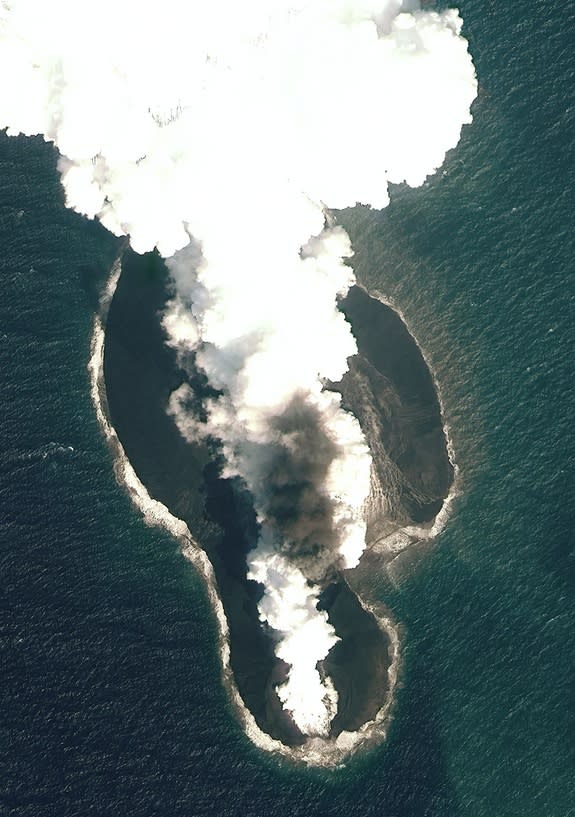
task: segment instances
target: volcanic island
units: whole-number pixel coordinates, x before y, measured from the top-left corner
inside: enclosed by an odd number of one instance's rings
[[[152,498],[164,504],[172,515],[183,520],[211,563],[229,631],[229,662],[237,692],[261,731],[289,749],[305,746],[307,740],[279,699],[276,688],[286,679],[289,667],[274,654],[274,633],[260,621],[258,609],[263,587],[247,578],[247,554],[257,541],[258,526],[250,496],[237,479],[222,479],[221,453],[210,443],[190,443],[183,438],[167,408],[171,394],[186,381],[200,402],[211,389],[202,371],[184,372],[178,365],[175,351],[168,346],[160,319],[170,296],[169,273],[158,254],[139,255],[128,249],[121,258],[121,272],[105,321],[104,378],[108,417],[136,474]],[[383,542],[405,528],[429,529],[443,507],[454,478],[437,390],[423,354],[398,313],[356,284],[338,304],[357,341],[358,353],[348,360],[349,370],[340,382],[324,386],[342,394],[342,406],[356,415],[372,452],[374,470],[386,497],[368,516],[367,547],[384,551]],[[390,635],[352,587],[348,570],[331,576],[322,589],[320,603],[339,638],[323,662],[322,672],[330,678],[338,694],[338,707],[328,740],[334,741],[367,725],[389,704],[392,655]]]

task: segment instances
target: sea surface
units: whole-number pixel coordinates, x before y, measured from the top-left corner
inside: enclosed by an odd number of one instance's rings
[[[377,595],[402,624],[403,664],[395,716],[385,744],[333,771],[304,769],[260,752],[243,734],[221,686],[215,624],[202,582],[169,534],[147,526],[114,476],[113,459],[98,426],[90,396],[87,366],[94,313],[119,244],[104,229],[65,209],[53,149],[39,138],[0,138],[0,814],[21,817],[139,817],[145,815],[247,817],[569,817],[575,814],[575,603],[574,386],[575,306],[575,4],[466,0],[460,4],[480,83],[473,121],[440,172],[419,189],[395,188],[391,206],[380,214],[361,207],[337,215],[354,239],[358,279],[396,304],[419,341],[438,380],[459,472],[459,493],[446,528],[436,540],[405,555],[373,580]]]

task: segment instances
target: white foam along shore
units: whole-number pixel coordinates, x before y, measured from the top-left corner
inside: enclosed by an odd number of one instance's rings
[[[448,458],[453,470],[453,480],[447,495],[442,501],[442,507],[432,522],[419,525],[410,525],[402,527],[375,543],[375,549],[387,553],[392,553],[395,557],[411,546],[423,540],[431,540],[437,537],[444,529],[453,509],[454,500],[461,494],[461,472],[455,456],[455,452],[446,415],[441,389],[437,375],[423,347],[401,309],[391,298],[387,297],[377,290],[369,290],[369,296],[378,300],[383,304],[393,310],[400,318],[417,347],[430,373],[439,405],[442,428],[445,438]]]
[[[115,262],[100,302],[100,309],[94,319],[88,368],[90,377],[91,396],[98,421],[114,458],[114,472],[118,481],[127,491],[133,503],[142,514],[146,524],[162,527],[178,540],[183,554],[205,579],[209,599],[217,622],[219,638],[219,653],[222,670],[222,679],[232,705],[245,733],[258,748],[306,765],[332,767],[341,766],[353,753],[384,740],[392,713],[400,663],[400,644],[398,627],[391,617],[358,599],[364,608],[370,611],[389,640],[388,690],[384,704],[373,719],[354,732],[343,732],[335,739],[315,737],[307,740],[301,747],[290,747],[272,738],[259,728],[252,714],[243,702],[236,685],[230,663],[230,650],[228,622],[219,596],[213,567],[207,555],[195,539],[184,521],[172,515],[165,505],[151,497],[129,461],[110,419],[103,368],[106,318],[121,273],[122,255]]]
[[[42,134],[60,149],[59,168],[68,206],[99,221],[117,235],[130,235],[131,246],[142,252],[157,248],[165,259],[188,246],[192,234],[202,247],[201,283],[205,294],[200,316],[187,316],[184,348],[203,342],[204,368],[211,382],[225,394],[209,416],[227,450],[228,474],[232,468],[252,486],[269,487],[264,463],[248,455],[275,434],[272,409],[303,390],[314,403],[343,454],[327,472],[332,505],[350,533],[339,543],[356,557],[365,538],[363,504],[369,492],[369,463],[358,433],[355,446],[349,444],[350,420],[322,390],[318,374],[336,381],[344,371],[352,340],[333,304],[348,278],[349,238],[341,231],[322,229],[325,204],[337,209],[361,202],[380,209],[389,204],[389,184],[421,185],[459,141],[462,126],[469,122],[478,84],[457,10],[423,10],[417,0],[368,0],[362,3],[284,2],[277,4],[183,4],[169,0],[158,17],[153,7],[138,6],[139,37],[132,39],[132,8],[106,0],[88,27],[76,4],[63,0],[45,7],[20,0],[1,5],[0,58],[7,74],[16,69],[21,82],[1,86],[3,125],[9,133]],[[141,505],[148,501],[116,450],[118,474]],[[315,269],[314,300],[298,298],[311,265]],[[181,294],[184,307],[191,283],[186,265]],[[269,295],[256,302],[250,295],[255,287]],[[289,316],[301,314],[305,304],[308,319],[295,323]],[[163,518],[158,502],[144,513]],[[269,540],[276,545],[273,524]],[[258,306],[252,314],[244,304]],[[286,286],[277,298],[278,283]]]

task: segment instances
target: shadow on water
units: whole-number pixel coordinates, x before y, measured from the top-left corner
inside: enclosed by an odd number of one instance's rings
[[[437,716],[434,706],[434,691],[433,674],[418,661],[409,668],[410,675],[417,675],[417,682],[409,685],[409,703],[402,702],[401,717],[392,726],[392,739],[386,749],[386,760],[381,773],[386,779],[381,792],[381,815],[385,817],[457,817],[460,813],[455,792],[445,766],[443,750],[438,732]]]

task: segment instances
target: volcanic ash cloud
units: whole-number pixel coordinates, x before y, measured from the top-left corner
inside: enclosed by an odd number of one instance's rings
[[[356,419],[341,409],[338,396],[323,390],[324,381],[340,379],[356,344],[335,303],[353,282],[350,240],[341,228],[325,228],[325,207],[342,208],[360,202],[379,208],[388,205],[388,183],[421,184],[457,143],[476,93],[475,74],[457,11],[422,11],[416,2],[319,0],[307,2],[184,3],[168,0],[160,6],[104,0],[90,10],[76,2],[13,0],[0,6],[0,69],[9,80],[0,89],[0,125],[11,133],[42,134],[57,145],[67,205],[100,221],[117,235],[127,234],[139,253],[156,247],[169,261],[175,292],[164,319],[165,327],[184,364],[191,353],[219,395],[206,402],[202,421],[192,414],[186,385],[173,395],[169,409],[186,437],[210,436],[218,440],[226,458],[226,475],[240,477],[252,494],[262,533],[249,559],[250,576],[265,586],[259,614],[277,633],[277,653],[291,668],[278,695],[304,734],[327,734],[338,696],[317,667],[337,639],[324,614],[315,609],[320,587],[336,570],[356,565],[365,543],[364,505],[370,489],[370,454]]]

